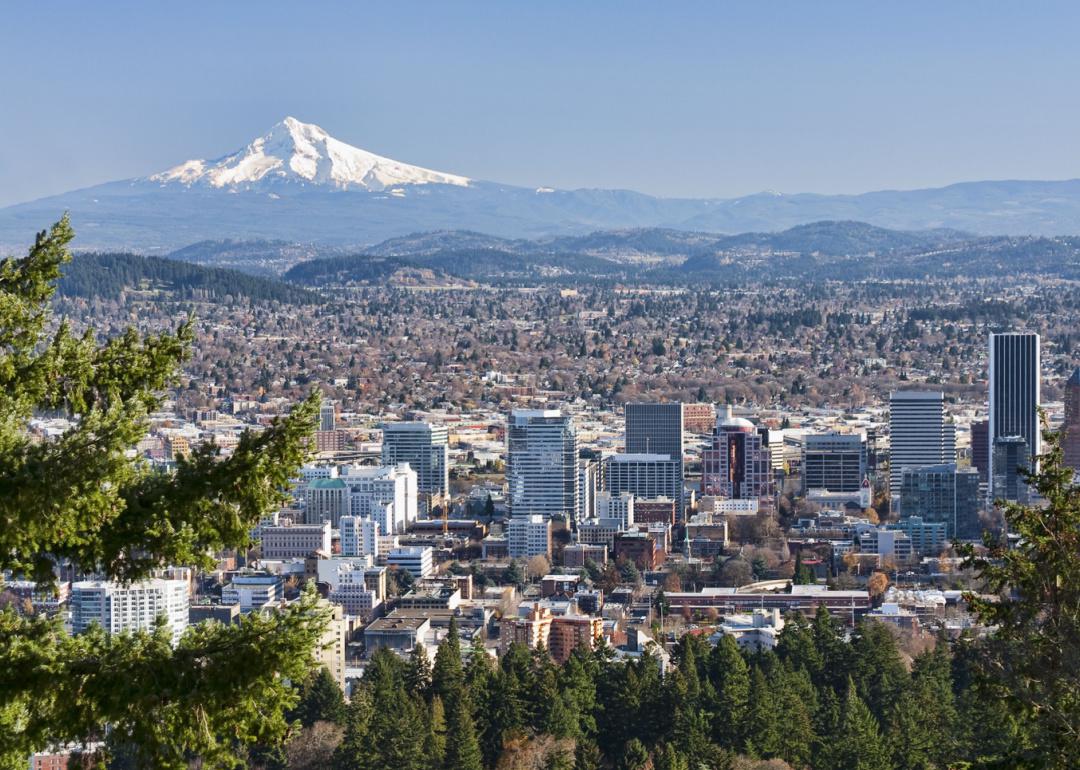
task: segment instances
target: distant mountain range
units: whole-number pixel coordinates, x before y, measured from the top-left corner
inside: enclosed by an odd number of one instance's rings
[[[355,250],[420,231],[463,230],[487,233],[503,239],[531,239],[542,243],[565,236],[583,237],[595,231],[636,228],[641,237],[666,239],[666,231],[722,233],[770,233],[822,220],[857,221],[895,230],[958,230],[981,235],[1061,235],[1080,232],[1080,180],[970,182],[932,189],[837,195],[763,193],[734,199],[662,199],[626,190],[523,188],[422,168],[371,153],[336,139],[317,126],[288,117],[243,148],[214,160],[191,160],[150,176],[105,184],[0,209],[0,244],[14,251],[30,243],[34,233],[70,210],[80,248],[165,254],[199,241],[278,241]],[[627,238],[625,247],[652,254],[654,246]]]
[[[388,240],[359,254],[324,257],[298,263],[284,274],[285,280],[309,286],[392,283],[402,270],[425,270],[436,276],[479,282],[512,283],[562,280],[670,284],[739,283],[784,280],[918,279],[925,277],[982,277],[1025,274],[1080,278],[1080,237],[979,236],[948,229],[928,231],[895,231],[858,222],[818,222],[775,233],[747,233],[732,236],[658,229],[605,232],[534,240],[500,238],[469,231],[424,233]]]

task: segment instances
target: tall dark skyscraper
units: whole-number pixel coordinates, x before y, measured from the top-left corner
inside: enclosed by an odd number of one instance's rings
[[[1080,368],[1076,368],[1066,383],[1065,390],[1065,418],[1063,428],[1065,463],[1080,473]]]
[[[683,473],[684,411],[682,402],[672,403],[628,403],[625,408],[626,454],[653,454],[666,455],[677,464],[677,471],[680,487],[680,494],[675,498],[678,512],[681,518],[683,507],[681,488]]]
[[[971,456],[972,466],[978,470],[981,482],[987,483],[991,464],[989,440],[989,420],[982,420],[971,424],[970,428],[971,442]]]
[[[996,443],[1003,438],[1021,437],[1025,441],[1028,458],[1035,458],[1041,452],[1041,436],[1037,409],[1040,402],[1040,337],[1034,333],[992,333],[989,338],[989,426],[988,447],[992,465]],[[994,488],[995,476],[1000,475],[996,469],[989,476],[991,498],[999,496]]]

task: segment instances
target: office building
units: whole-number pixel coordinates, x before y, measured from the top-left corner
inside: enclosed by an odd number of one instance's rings
[[[635,521],[635,496],[628,492],[622,492],[617,494],[605,491],[597,494],[596,503],[596,517],[602,519],[618,519],[622,524],[622,529],[626,530],[632,527]]]
[[[336,422],[336,406],[333,402],[327,401],[323,401],[320,407],[320,423],[319,432],[328,432],[335,431],[337,427]]]
[[[1064,462],[1075,471],[1080,472],[1080,368],[1076,368],[1065,384],[1063,436]]]
[[[449,476],[448,429],[444,426],[437,426],[422,422],[399,422],[383,424],[382,462],[384,466],[393,466],[406,463],[417,473],[417,489],[421,494],[449,496]]]
[[[319,524],[325,521],[330,522],[332,527],[338,528],[341,516],[349,512],[349,491],[344,482],[339,478],[314,478],[305,485],[303,496],[304,500],[304,523],[309,524]]]
[[[331,554],[331,528],[329,520],[316,524],[290,524],[261,527],[260,553],[263,560],[282,560],[302,558],[317,552],[327,555]]]
[[[841,493],[855,493],[859,491],[866,474],[866,438],[860,434],[825,433],[805,435],[801,461],[804,494],[810,490],[822,490]]]
[[[971,464],[978,471],[981,483],[988,483],[990,465],[989,420],[975,421],[970,425],[971,454]]]
[[[620,532],[624,531],[621,518],[606,518],[604,519],[591,519],[581,523],[578,530],[578,542],[585,545],[596,546],[602,546],[609,549],[613,546],[615,536]]]
[[[158,617],[163,616],[176,642],[188,626],[189,585],[188,580],[153,578],[126,585],[109,581],[78,581],[72,584],[70,597],[72,632],[78,634],[94,623],[110,633],[153,629]]]
[[[903,519],[897,524],[889,526],[906,533],[910,541],[911,548],[914,553],[921,556],[936,556],[942,553],[950,544],[951,540],[947,531],[947,524],[943,521],[925,521],[921,516],[911,516]]]
[[[368,556],[377,557],[379,553],[379,536],[380,532],[379,523],[373,519],[364,519],[354,516],[342,516],[340,524],[340,538],[341,552],[343,556]]]
[[[958,469],[955,463],[903,469],[900,497],[900,512],[904,519],[915,516],[926,522],[940,522],[946,524],[946,538],[977,539],[981,537],[981,527],[978,514],[980,497],[979,490],[980,483],[978,471],[973,468]]]
[[[683,475],[683,451],[684,411],[682,403],[626,403],[625,408],[625,453],[630,454],[656,454],[665,455],[678,462],[680,480]]]
[[[550,559],[552,550],[552,522],[539,513],[527,516],[515,516],[508,521],[507,528],[508,549],[510,558],[515,559],[526,559],[538,554]]]
[[[283,582],[281,576],[266,574],[253,574],[251,575],[236,575],[222,590],[221,603],[227,605],[238,605],[242,614],[276,608],[284,598]]]
[[[605,458],[604,477],[605,490],[615,496],[627,491],[638,499],[666,498],[675,501],[677,514],[682,514],[680,504],[684,496],[680,462],[673,460],[666,454],[646,454],[616,454]]]
[[[1037,333],[991,333],[989,339],[989,431],[988,444],[992,457],[999,439],[1019,437],[1026,441],[1027,464],[1041,452],[1041,440],[1038,410],[1040,402],[1040,339]],[[998,474],[996,470],[989,477],[990,497],[1012,499],[997,489],[995,479]],[[991,464],[996,464],[991,456]]]
[[[507,429],[507,460],[506,477],[508,490],[507,503],[511,517],[541,515],[546,521],[556,516],[571,521],[577,512],[579,504],[578,471],[578,445],[572,419],[556,410],[513,410]]]
[[[577,511],[575,521],[580,522],[595,516],[596,495],[600,489],[601,466],[600,462],[592,458],[579,458],[578,463],[578,487],[579,491]]]
[[[402,570],[406,570],[416,579],[427,578],[434,570],[433,549],[425,546],[415,546],[411,547],[400,547],[392,549],[388,552],[386,562],[388,567],[395,567]]]
[[[1021,475],[1021,468],[1029,468],[1031,459],[1026,439],[1021,436],[998,436],[992,447],[992,472],[990,478],[991,500],[1002,500],[1025,503],[1029,501],[1028,486]]]
[[[728,404],[718,417],[710,444],[702,452],[702,493],[728,499],[770,498],[774,494],[773,473],[771,465],[771,455],[760,434],[749,420],[733,416],[731,408]]]
[[[890,437],[890,492],[894,497],[900,494],[904,468],[915,468],[933,465],[952,464],[956,462],[956,451],[955,426],[947,421],[944,405],[944,394],[939,391],[899,391],[891,394],[889,419]]]
[[[348,489],[348,505],[347,514],[364,519],[372,519],[378,522],[382,534],[400,534],[417,519],[418,512],[417,473],[409,464],[402,463],[393,466],[367,467],[354,465],[343,467],[338,480]]]

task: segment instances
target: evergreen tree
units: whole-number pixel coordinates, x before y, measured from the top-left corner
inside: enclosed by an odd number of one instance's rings
[[[335,753],[333,770],[360,770],[362,754],[372,715],[372,705],[368,691],[363,688],[357,688],[346,708],[345,714],[343,739]]]
[[[300,701],[290,714],[290,718],[298,720],[305,727],[309,727],[318,721],[326,721],[342,725],[345,717],[345,703],[344,696],[337,682],[325,667],[322,667],[310,677],[301,688]]]
[[[966,567],[974,568],[996,596],[989,598],[969,593],[965,599],[982,624],[996,630],[981,646],[980,671],[986,690],[1012,707],[1014,715],[1033,732],[1028,749],[1018,744],[1010,761],[1059,768],[1074,766],[1080,739],[1080,669],[1076,650],[1080,649],[1080,484],[1075,483],[1074,470],[1065,465],[1060,434],[1049,431],[1043,414],[1044,451],[1035,472],[1023,471],[1024,480],[1045,504],[1029,506],[1005,502],[1002,507],[1008,533],[1017,537],[1015,544],[987,535],[988,555],[979,555],[972,546],[961,547]]]
[[[428,767],[432,770],[441,770],[445,764],[447,739],[447,728],[444,709],[442,701],[438,696],[434,696],[429,707],[428,731],[425,742],[424,751]]]
[[[642,741],[636,738],[632,738],[627,743],[622,753],[621,760],[619,766],[620,770],[643,770],[647,765],[649,761],[649,753]]]
[[[48,305],[74,235],[66,217],[36,238],[26,257],[0,262],[0,489],[0,572],[35,581],[46,591],[55,585],[54,567],[62,561],[116,580],[139,580],[165,564],[211,568],[215,551],[246,546],[259,517],[286,500],[287,486],[306,456],[306,442],[317,421],[318,401],[314,396],[266,431],[245,433],[229,458],[209,443],[179,462],[175,473],[156,472],[130,452],[147,431],[147,415],[159,407],[193,339],[193,323],[182,323],[175,333],[142,337],[133,330],[99,345],[92,329],[76,337],[65,322],[53,325]],[[107,724],[114,743],[124,743],[141,766],[180,770],[195,755],[208,765],[234,766],[246,746],[279,744],[289,729],[284,713],[296,703],[297,693],[289,684],[307,679],[326,616],[312,595],[271,616],[252,612],[237,625],[201,624],[190,627],[176,645],[165,625],[134,633],[109,634],[97,627],[72,638],[65,631],[60,618],[24,614],[8,605],[0,613],[0,767],[21,766],[32,752],[54,745],[102,738]],[[63,435],[37,442],[25,428],[37,410],[74,417]]]
[[[460,690],[450,708],[451,717],[447,734],[444,768],[448,770],[483,770],[483,758],[472,715],[472,707],[465,690]]]
[[[716,742],[724,748],[734,748],[741,745],[750,694],[750,677],[748,667],[732,637],[724,635],[719,640],[710,657],[710,675],[714,682],[716,694],[716,702],[713,710],[713,735]]]
[[[425,699],[429,697],[432,685],[432,666],[425,647],[418,642],[411,651],[405,676],[405,685],[408,692],[415,694]]]
[[[892,763],[879,731],[879,726],[871,711],[859,697],[853,684],[850,680],[843,706],[839,730],[829,741],[824,753],[826,760],[821,766],[832,770],[891,770]]]
[[[439,696],[446,705],[461,690],[464,679],[460,641],[456,618],[451,616],[448,633],[439,645],[436,655],[431,677],[432,681],[431,689],[434,695]]]
[[[772,690],[761,668],[755,666],[752,671],[745,729],[744,751],[749,755],[766,759],[779,755],[781,726],[777,723],[780,715],[777,704],[772,697]]]
[[[854,678],[860,696],[879,721],[884,721],[886,714],[908,682],[908,676],[893,634],[885,624],[872,621],[864,621],[858,625],[849,646],[851,666],[848,670]]]
[[[654,766],[655,770],[690,770],[690,765],[687,756],[682,753],[672,743],[666,743],[656,752],[654,760]]]

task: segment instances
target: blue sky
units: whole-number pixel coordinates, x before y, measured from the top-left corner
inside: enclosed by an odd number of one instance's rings
[[[0,17],[0,206],[105,181],[155,172],[191,157],[214,157],[239,148],[287,114],[321,125],[343,141],[401,160],[479,178],[526,185],[629,188],[666,196],[733,196],[762,190],[840,192],[933,186],[977,178],[1080,178],[1079,4],[970,2],[515,2],[137,2],[55,2],[6,4]]]

